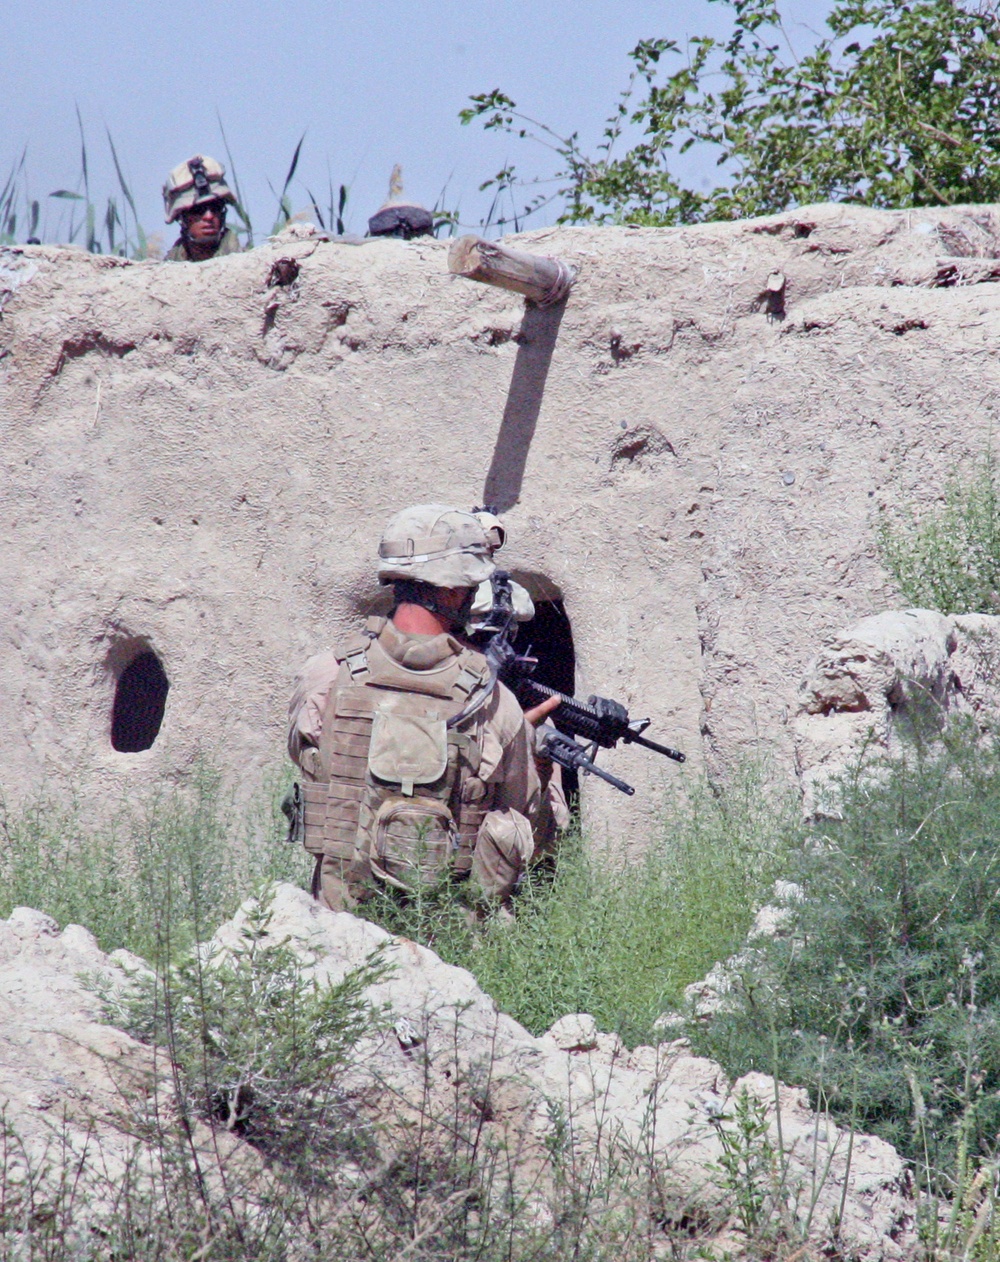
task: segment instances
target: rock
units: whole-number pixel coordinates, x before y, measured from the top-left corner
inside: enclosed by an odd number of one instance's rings
[[[525,1211],[544,1223],[555,1118],[567,1120],[574,1161],[608,1173],[651,1158],[663,1206],[700,1207],[704,1246],[738,1242],[729,1223],[734,1194],[719,1177],[719,1127],[728,1125],[734,1094],[746,1090],[766,1114],[770,1143],[778,1144],[777,1107],[786,1151],[781,1213],[803,1225],[815,1182],[820,1186],[808,1238],[815,1249],[832,1242],[830,1224],[849,1180],[837,1249],[867,1260],[917,1257],[913,1209],[901,1160],[889,1146],[872,1137],[856,1137],[849,1171],[846,1136],[831,1121],[810,1111],[804,1093],[753,1074],[731,1085],[715,1063],[692,1055],[684,1039],[626,1052],[617,1036],[602,1033],[587,1013],[564,1018],[538,1039],[499,1011],[467,971],[444,964],[432,952],[352,916],[323,910],[301,890],[282,884],[275,891],[262,945],[284,942],[301,958],[304,975],[335,983],[378,951],[392,972],[367,992],[380,1023],[356,1048],[352,1064],[338,1085],[338,1097],[358,1128],[374,1126],[385,1161],[408,1139],[411,1120],[427,1135],[476,1135],[477,1152],[515,1152],[514,1177],[524,1183]],[[97,1020],[94,996],[80,981],[81,972],[99,976],[111,991],[129,984],[126,972],[77,927],[57,933],[48,917],[21,910],[0,926],[0,1101],[30,1160],[51,1156],[56,1117],[70,1153],[86,1154],[79,1177],[84,1191],[72,1229],[82,1237],[107,1208],[107,1188],[123,1177],[128,1161],[155,1172],[156,1152],[142,1150],[122,1127],[123,1100],[135,1118],[155,1083],[161,1110],[169,1111],[170,1079],[149,1048]],[[235,1137],[199,1126],[193,1137],[213,1196],[227,1188],[219,1163],[256,1181],[266,1177],[253,1149]],[[251,902],[220,928],[203,952],[206,962],[229,958],[255,906]],[[354,1166],[343,1177],[360,1185],[377,1173]]]
[[[775,901],[759,908],[747,936],[747,941],[770,938],[785,934],[789,929],[794,919],[794,906],[789,905],[800,901],[805,896],[801,886],[793,882],[779,880],[774,883],[772,896]]]
[[[734,1093],[746,1088],[767,1110],[771,1143],[778,1143],[774,1100],[788,1119],[786,1185],[788,1213],[804,1223],[814,1182],[820,1185],[810,1240],[816,1243],[829,1239],[830,1224],[839,1208],[844,1178],[850,1178],[839,1245],[865,1259],[914,1257],[913,1212],[902,1161],[889,1145],[868,1136],[863,1153],[857,1149],[847,1170],[847,1137],[827,1119],[809,1111],[805,1094],[756,1074],[729,1085],[718,1064],[692,1055],[685,1039],[627,1052],[616,1035],[601,1033],[589,1013],[563,1017],[540,1039],[497,1010],[468,972],[442,963],[432,952],[343,913],[329,913],[300,890],[282,884],[272,900],[268,937],[288,943],[316,978],[338,980],[378,947],[394,972],[370,991],[372,1002],[387,1011],[396,1028],[366,1040],[346,1087],[358,1108],[380,1127],[422,1110],[454,1120],[456,1109],[482,1126],[485,1142],[514,1144],[534,1180],[552,1134],[553,1107],[572,1119],[578,1160],[600,1152],[611,1134],[622,1151],[640,1151],[647,1143],[662,1166],[662,1176],[677,1204],[699,1201],[717,1212],[726,1204],[726,1189],[718,1183],[718,1125],[728,1114]],[[216,933],[209,952],[217,958],[237,945],[250,903]],[[400,1018],[421,1035],[419,1043],[405,1046],[396,1033]],[[830,1143],[812,1145],[812,1136],[823,1130]],[[788,885],[783,895],[794,899],[796,887]]]
[[[900,736],[916,723],[932,731],[951,715],[968,715],[983,733],[994,729],[1000,717],[1000,618],[987,615],[946,616],[930,610],[910,609],[867,617],[852,627],[826,639],[806,675],[791,722],[806,815],[837,814],[836,779],[864,750],[891,754],[898,751]]]
[[[554,1044],[557,1049],[570,1052],[595,1050],[598,1045],[599,1031],[595,1020],[590,1014],[571,1014],[557,1020],[543,1037]]]
[[[734,991],[740,987],[743,975],[762,955],[752,943],[788,934],[794,923],[794,905],[805,896],[802,887],[793,882],[778,880],[773,884],[772,901],[759,908],[747,936],[746,945],[724,961],[717,962],[703,978],[685,987],[684,996],[688,1014],[699,1019],[706,1019],[725,1009]],[[657,1019],[657,1027],[669,1033],[675,1026],[682,1027],[685,1019],[682,1014],[666,1013]]]

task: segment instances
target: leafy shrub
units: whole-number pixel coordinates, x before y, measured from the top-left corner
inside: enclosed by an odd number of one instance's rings
[[[700,1050],[721,1060],[733,1075],[755,1068],[810,1087],[815,1099],[866,1131],[878,1133],[931,1171],[954,1165],[962,1153],[991,1152],[1000,1127],[1000,749],[979,747],[963,730],[951,730],[937,752],[920,747],[886,764],[863,766],[843,783],[843,819],[825,822],[798,854],[792,873],[804,890],[804,901],[791,904],[792,931],[758,946],[736,992],[732,1009],[692,1033]]]
[[[942,508],[920,517],[912,510],[895,523],[886,517],[880,524],[878,536],[883,560],[908,601],[917,606],[936,609],[946,614],[972,612],[1000,613],[1000,490],[995,459],[988,453],[973,476],[965,480],[954,474],[946,489]]]
[[[446,887],[403,902],[391,894],[379,895],[362,912],[393,931],[432,946],[446,961],[467,968],[500,1006],[535,1033],[542,1033],[559,1017],[571,1012],[591,1012],[602,1029],[617,1030],[630,1045],[646,1039],[657,1016],[680,1001],[684,987],[742,944],[756,907],[781,872],[787,847],[797,831],[797,805],[788,794],[769,786],[761,769],[746,769],[735,775],[728,787],[715,793],[702,784],[685,800],[676,799],[665,812],[661,833],[637,859],[596,850],[576,833],[563,840],[555,870],[530,872],[515,900],[516,918],[498,914],[475,929],[456,889]]]
[[[219,960],[206,960],[204,947],[189,952],[177,964],[138,978],[123,1002],[109,1005],[109,1016],[135,1037],[167,1049],[181,1092],[183,1109],[192,1116],[223,1125],[279,1161],[301,1181],[324,1173],[324,1162],[361,1144],[361,1132],[349,1125],[338,1091],[337,1075],[349,1064],[359,1038],[378,1029],[379,1017],[365,998],[364,989],[385,978],[387,970],[374,953],[362,967],[350,971],[339,984],[321,984],[303,970],[306,963],[288,945],[269,939],[271,915],[266,896],[249,908],[237,947]]]

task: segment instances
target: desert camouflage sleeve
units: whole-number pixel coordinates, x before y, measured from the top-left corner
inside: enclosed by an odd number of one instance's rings
[[[287,747],[291,758],[300,768],[305,749],[318,747],[322,728],[322,718],[331,689],[339,670],[339,659],[331,649],[311,657],[296,677],[288,712],[288,730]]]

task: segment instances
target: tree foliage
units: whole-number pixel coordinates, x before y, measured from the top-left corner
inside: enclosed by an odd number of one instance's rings
[[[473,97],[460,118],[548,145],[560,163],[553,193],[537,181],[524,214],[562,198],[561,222],[630,222],[669,225],[774,213],[795,205],[832,200],[889,208],[1000,200],[1000,15],[997,0],[974,4],[957,0],[838,0],[827,19],[828,33],[798,58],[785,35],[779,0],[716,0],[733,8],[734,25],[727,42],[700,35],[683,47],[666,38],[643,40],[629,54],[634,66],[593,157],[584,150],[577,133],[565,137],[527,115],[500,89]],[[720,178],[712,189],[695,190],[675,174],[674,159],[699,144],[717,153]],[[482,186],[512,191],[521,187],[515,167],[508,166]]]

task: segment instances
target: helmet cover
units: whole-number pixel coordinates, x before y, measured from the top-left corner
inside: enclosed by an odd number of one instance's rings
[[[481,524],[485,533],[492,552],[498,551],[504,546],[507,535],[506,529],[498,515],[489,508],[473,509],[473,514]]]
[[[196,155],[171,170],[163,187],[165,219],[168,224],[174,222],[183,212],[203,203],[215,200],[236,205],[236,198],[225,182],[225,168],[209,155]]]
[[[381,583],[402,579],[446,588],[475,587],[491,575],[495,568],[490,545],[482,526],[473,514],[442,505],[417,505],[396,514],[388,523],[379,546],[378,578]]]

